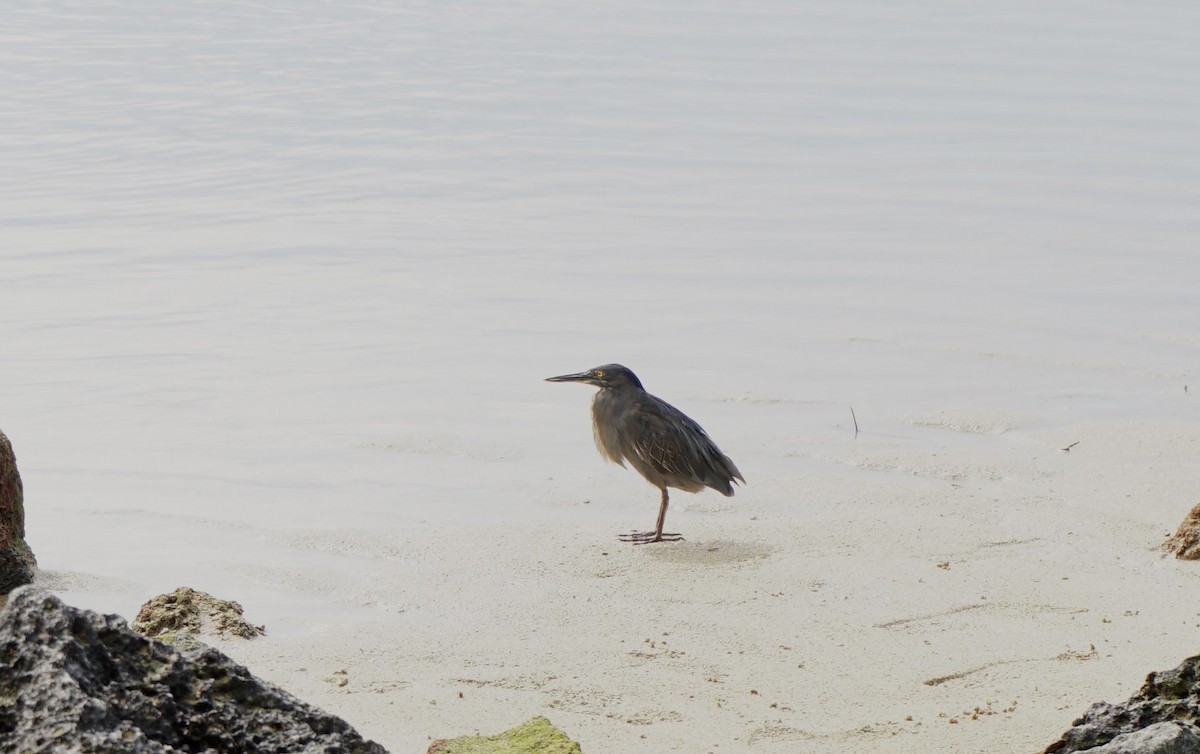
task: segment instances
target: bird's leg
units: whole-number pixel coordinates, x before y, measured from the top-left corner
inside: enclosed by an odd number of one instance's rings
[[[664,541],[683,541],[680,533],[664,533],[663,529],[669,501],[667,488],[663,486],[660,509],[654,531],[644,532],[634,532],[629,534],[619,535],[619,541],[630,542],[636,545]]]
[[[656,522],[655,537],[655,541],[660,541],[663,536],[663,530],[665,522],[665,518],[669,504],[668,493],[668,489],[664,486],[662,490],[660,509]]]

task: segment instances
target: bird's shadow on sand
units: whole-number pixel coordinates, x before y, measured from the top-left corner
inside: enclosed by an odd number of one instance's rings
[[[684,541],[641,546],[651,558],[666,562],[716,566],[730,565],[768,558],[777,548],[763,543],[726,540]]]

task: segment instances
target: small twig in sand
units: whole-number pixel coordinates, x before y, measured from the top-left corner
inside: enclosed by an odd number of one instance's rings
[[[852,419],[854,423],[855,435],[854,433],[855,440],[859,433],[859,429],[856,418],[854,410],[852,406],[850,406],[850,410],[852,415]]]
[[[1076,441],[1065,447],[1061,449],[1064,452],[1070,452],[1071,448],[1072,448],[1079,444],[1079,441]]]

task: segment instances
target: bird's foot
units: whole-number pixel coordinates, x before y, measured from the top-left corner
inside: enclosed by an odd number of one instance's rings
[[[627,534],[622,534],[618,535],[618,539],[623,542],[628,542],[637,545],[646,544],[663,541],[670,542],[683,541],[682,535],[678,533],[663,533],[652,531],[646,532],[634,532]]]

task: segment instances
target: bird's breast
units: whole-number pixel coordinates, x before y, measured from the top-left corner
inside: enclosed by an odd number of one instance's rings
[[[602,456],[619,465],[624,466],[624,454],[622,449],[620,408],[609,390],[603,389],[596,394],[592,404],[592,411],[594,438],[598,450]]]

